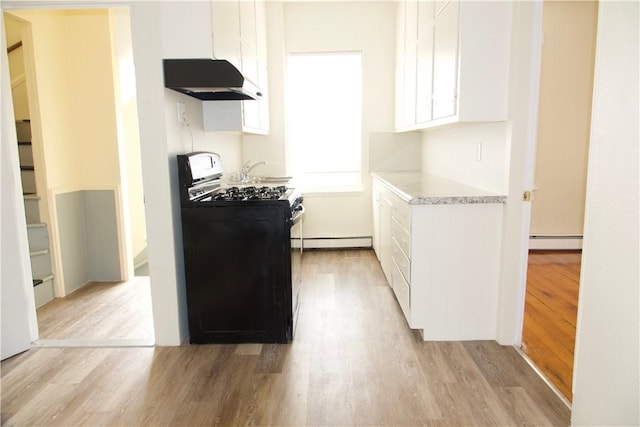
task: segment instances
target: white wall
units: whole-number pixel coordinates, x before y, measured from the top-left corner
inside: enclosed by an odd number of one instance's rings
[[[268,38],[268,55],[271,127],[270,135],[265,137],[252,136],[243,138],[243,159],[256,161],[266,160],[271,164],[255,172],[281,174],[286,172],[286,145],[284,106],[284,83],[286,52],[314,52],[350,50],[363,52],[363,191],[338,194],[332,193],[305,193],[305,208],[304,238],[372,236],[371,199],[371,181],[369,175],[369,143],[371,133],[390,132],[394,131],[394,74],[395,40],[395,2],[294,2],[274,3],[268,2],[267,6]],[[314,96],[312,87],[308,96]]]
[[[639,343],[640,337],[639,250],[639,140],[639,96],[640,8],[637,2],[603,2],[599,3],[594,92],[588,172],[584,238],[574,371],[572,425],[640,425],[640,360]]]
[[[507,185],[506,181],[508,162],[508,127],[506,122],[483,124],[471,124],[424,132],[423,136],[422,165],[423,171],[481,188],[502,194],[506,193]],[[480,152],[477,144],[481,144]]]

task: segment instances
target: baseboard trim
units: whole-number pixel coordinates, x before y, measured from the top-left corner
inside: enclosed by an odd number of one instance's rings
[[[530,236],[529,241],[529,250],[578,250],[582,249],[583,237],[578,235],[573,235],[571,236]]]
[[[40,339],[32,343],[32,348],[64,348],[69,347],[73,348],[77,347],[82,348],[115,348],[138,347],[155,347],[155,339]]]
[[[363,237],[343,237],[311,238],[303,238],[303,244],[305,249],[340,248],[372,248],[372,236],[365,236]]]

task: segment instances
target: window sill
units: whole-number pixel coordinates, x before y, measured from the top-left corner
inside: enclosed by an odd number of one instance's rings
[[[305,197],[309,196],[313,197],[334,196],[341,196],[360,195],[364,192],[364,188],[361,184],[357,186],[337,187],[301,187],[299,188]]]

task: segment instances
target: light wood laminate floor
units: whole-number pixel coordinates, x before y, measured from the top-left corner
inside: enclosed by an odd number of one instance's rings
[[[493,342],[423,342],[408,326],[371,250],[305,252],[301,311],[294,341],[290,344],[198,345],[146,348],[42,348],[29,351],[2,362],[2,425],[152,425],[156,426],[239,425],[317,426],[516,425],[569,425],[569,410],[512,347],[503,347]]]
[[[529,255],[522,346],[523,351],[562,393],[570,402],[572,399],[572,381],[579,287],[581,260],[581,251],[531,251]]]
[[[37,309],[39,337],[42,340],[98,340],[141,339],[153,341],[154,337],[149,278],[142,276],[123,282],[99,282],[90,283],[63,298],[57,298]]]

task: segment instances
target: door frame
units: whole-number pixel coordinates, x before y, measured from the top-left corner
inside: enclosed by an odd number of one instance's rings
[[[542,1],[533,2],[513,2],[513,14],[510,85],[510,115],[508,184],[508,193],[504,217],[498,317],[496,336],[499,344],[517,346],[521,344],[525,300],[531,202],[524,199],[524,193],[532,189],[535,164],[535,153],[536,145],[542,46]]]
[[[18,262],[25,271],[25,277],[11,282],[18,284],[18,288],[5,292],[6,284],[3,284],[3,293],[2,312],[9,312],[8,307],[26,304],[23,320],[12,319],[13,329],[17,328],[16,323],[28,326],[28,331],[19,334],[16,338],[16,342],[34,342],[39,339],[35,302],[28,259],[29,255],[28,243],[24,248],[20,244],[15,248],[18,257],[23,262]],[[45,4],[38,1],[10,1],[2,1],[0,8],[3,14],[1,27],[3,51],[1,62],[3,74],[8,77],[0,82],[3,92],[10,93],[11,87],[8,71],[8,56],[6,48],[4,13],[16,10],[32,10],[99,9],[130,8],[129,2],[113,0],[99,3],[85,1],[76,3],[52,1]],[[46,177],[39,180],[45,184],[41,190],[44,207],[43,213],[50,229],[50,252],[52,259],[53,272],[56,278],[55,296],[65,296],[64,280],[57,228],[55,205],[55,195],[66,190],[60,189],[47,190]],[[133,273],[133,260],[127,237],[129,227],[126,223],[127,215],[124,211],[127,201],[123,200],[123,185],[122,181],[117,185],[106,189],[114,191],[116,214],[116,227],[118,231],[118,252],[121,280],[129,280]],[[3,133],[7,132],[9,137],[3,138],[3,150],[5,143],[16,146],[14,113],[11,97],[6,97],[2,100],[4,105],[2,117]],[[17,212],[22,215],[15,224],[18,242],[27,241],[27,228],[21,201],[17,201]],[[40,114],[37,107],[38,99],[37,88],[32,88],[29,103],[31,114]],[[17,156],[10,155],[3,161],[9,169],[17,171],[17,181],[20,176]],[[33,65],[32,48],[25,52],[25,74],[33,74]],[[118,140],[117,147],[121,159],[122,143]],[[121,165],[120,181],[124,178]],[[11,340],[16,333],[11,333]],[[10,357],[3,353],[3,358]],[[31,47],[34,42],[30,39]]]

